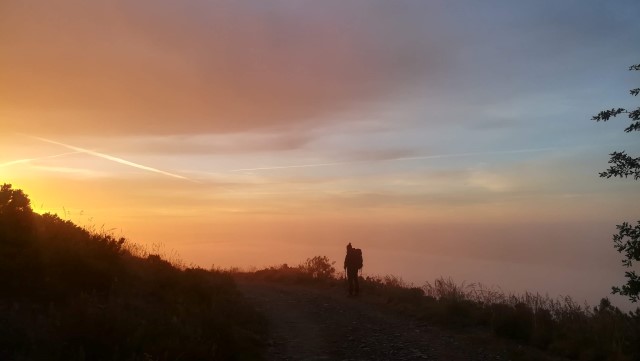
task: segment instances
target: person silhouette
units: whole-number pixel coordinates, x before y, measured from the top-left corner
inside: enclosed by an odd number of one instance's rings
[[[346,253],[344,264],[344,268],[346,272],[348,282],[348,286],[349,296],[357,296],[359,293],[358,270],[362,267],[362,255],[361,250],[352,247],[350,242],[346,247],[347,252]]]

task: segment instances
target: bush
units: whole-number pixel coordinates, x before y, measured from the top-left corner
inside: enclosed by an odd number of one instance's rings
[[[533,313],[530,307],[523,303],[519,303],[514,306],[503,304],[495,304],[491,307],[493,316],[491,326],[496,335],[503,337],[525,342],[529,341],[531,335],[533,322]]]
[[[316,256],[312,258],[309,258],[302,264],[299,267],[300,270],[314,279],[329,280],[334,279],[336,275],[336,271],[334,266],[335,262],[331,262],[327,256]]]

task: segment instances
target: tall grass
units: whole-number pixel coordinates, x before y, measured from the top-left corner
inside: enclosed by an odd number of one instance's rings
[[[554,298],[536,293],[510,294],[497,289],[488,289],[476,284],[460,285],[449,279],[440,278],[424,285],[425,301],[420,304],[420,317],[438,322],[453,322],[458,325],[482,325],[487,327],[499,336],[516,340],[565,357],[583,360],[640,360],[640,311],[625,313],[613,306],[607,298],[603,298],[598,306],[580,305],[568,296]],[[457,312],[451,313],[452,308]]]

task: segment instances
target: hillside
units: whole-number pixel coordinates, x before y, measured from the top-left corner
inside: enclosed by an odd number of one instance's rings
[[[29,199],[23,192],[5,184],[0,190],[0,281],[3,285],[0,289],[0,360],[255,360],[260,358],[260,339],[265,330],[263,318],[248,305],[228,274],[196,268],[178,268],[157,255],[147,254],[125,239],[88,231],[52,214],[37,215],[31,211]]]

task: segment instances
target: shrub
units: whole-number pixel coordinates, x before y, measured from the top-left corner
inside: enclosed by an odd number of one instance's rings
[[[327,256],[316,256],[312,258],[309,258],[303,263],[299,266],[300,270],[314,279],[318,279],[327,280],[334,279],[336,275],[336,271],[334,266],[335,262],[330,261]]]

